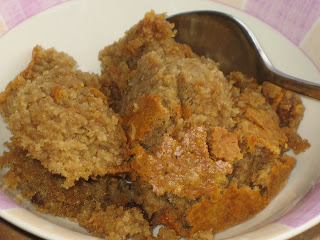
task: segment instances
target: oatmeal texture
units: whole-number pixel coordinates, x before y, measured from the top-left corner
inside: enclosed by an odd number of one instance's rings
[[[94,85],[98,85],[98,76],[80,72],[74,69],[75,63],[72,58],[62,53],[58,53],[51,49],[47,51],[38,46],[33,50],[33,58],[28,68],[13,80],[1,96],[0,111],[13,135],[13,142],[27,151],[34,158],[40,160],[42,164],[52,172],[66,177],[65,187],[71,187],[78,178],[88,179],[89,176],[95,176],[126,171],[128,170],[128,156],[126,148],[126,136],[121,126],[119,117],[108,105],[106,98]]]
[[[5,91],[0,94],[0,112],[13,135],[11,142],[6,143],[9,150],[0,158],[0,167],[10,168],[2,180],[3,185],[12,189],[16,189],[40,211],[67,218],[77,222],[95,236],[108,239],[164,239],[175,240],[180,238],[205,240],[214,239],[215,234],[247,220],[263,210],[285,185],[296,162],[295,158],[285,154],[291,148],[296,154],[305,150],[311,145],[296,132],[305,111],[301,99],[296,94],[267,82],[261,84],[237,71],[225,76],[214,61],[197,55],[186,45],[174,41],[175,32],[173,24],[166,21],[164,13],[157,15],[151,10],[119,40],[101,50],[98,57],[101,62],[101,75],[86,73],[76,69],[75,62],[70,56],[52,49],[45,50],[39,46],[35,47],[32,60],[28,67],[10,83]],[[162,225],[157,236],[152,236],[152,228]]]

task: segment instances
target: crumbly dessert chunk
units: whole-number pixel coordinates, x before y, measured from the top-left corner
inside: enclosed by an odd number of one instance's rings
[[[107,86],[111,89],[110,101],[114,103],[115,108],[124,119],[124,124],[129,130],[129,137],[133,140],[138,140],[149,148],[157,147],[162,143],[158,140],[166,133],[171,135],[176,129],[179,120],[183,119],[190,124],[201,124],[208,130],[214,126],[221,126],[231,129],[235,123],[233,119],[237,113],[237,109],[232,107],[231,92],[231,86],[214,61],[196,56],[187,45],[177,43],[173,38],[175,34],[170,23],[164,20],[165,15],[155,15],[151,12],[146,14],[145,19],[131,28],[123,38],[102,50],[99,55],[102,69],[102,86]],[[155,103],[145,108],[144,101]],[[117,72],[116,77],[112,75]]]
[[[1,96],[0,111],[13,135],[12,140],[34,158],[40,160],[42,164],[52,172],[66,177],[64,187],[71,187],[78,178],[86,179],[100,175],[128,171],[129,166],[127,161],[129,157],[127,152],[126,137],[120,123],[119,116],[109,107],[105,96],[96,88],[89,85],[97,85],[98,76],[80,72],[73,69],[75,63],[72,58],[62,53],[57,53],[53,49],[45,50],[38,46],[34,49],[33,59],[27,69],[14,79]]]
[[[175,33],[170,25],[164,19],[165,15],[156,15],[152,12],[146,14],[145,18],[129,30],[123,38],[102,50],[99,55],[102,69],[102,86],[111,89],[109,98],[114,104],[116,110],[124,119],[123,125],[127,131],[133,156],[131,178],[137,182],[142,191],[141,196],[148,195],[149,199],[139,200],[146,212],[161,223],[175,230],[179,236],[190,237],[200,232],[207,236],[208,232],[216,233],[248,219],[263,209],[285,184],[290,173],[295,164],[295,159],[284,154],[289,148],[307,149],[308,145],[306,140],[299,140],[296,128],[302,117],[303,111],[300,98],[288,91],[280,89],[284,97],[270,94],[278,87],[266,82],[261,86],[253,79],[236,72],[225,77],[214,61],[200,57],[193,53],[189,47],[174,41],[172,37]],[[167,199],[169,212],[163,210],[162,198]],[[240,200],[232,206],[227,203],[234,198]],[[121,82],[111,75],[115,72],[121,77]],[[231,212],[236,212],[233,219],[227,217]],[[154,193],[155,197],[150,197],[150,190]],[[206,209],[213,212],[207,214]],[[227,207],[221,207],[225,202]],[[151,204],[150,199],[156,200]],[[185,203],[180,205],[176,201]],[[247,208],[241,207],[245,204]],[[172,211],[174,205],[176,210]]]
[[[35,50],[33,61],[25,71],[18,76],[0,96],[1,112],[7,121],[13,113],[14,106],[25,105],[31,100],[20,97],[35,89],[48,98],[54,110],[46,113],[53,122],[58,117],[49,114],[59,113],[65,116],[79,113],[79,120],[67,122],[63,125],[58,120],[52,128],[58,128],[52,136],[68,134],[64,141],[85,141],[73,156],[86,162],[87,167],[92,167],[86,176],[67,176],[55,174],[43,158],[48,155],[43,145],[37,146],[38,135],[25,134],[28,130],[14,133],[13,142],[8,144],[10,150],[0,157],[0,167],[7,166],[11,168],[3,179],[4,185],[22,190],[22,195],[31,201],[38,209],[55,215],[69,217],[98,237],[116,239],[177,239],[181,238],[205,240],[214,238],[214,234],[247,220],[263,210],[285,185],[296,160],[284,153],[292,148],[296,153],[303,151],[309,147],[308,141],[301,138],[297,132],[304,110],[301,99],[293,93],[267,82],[260,85],[255,80],[236,71],[225,77],[214,61],[196,55],[189,47],[174,40],[175,32],[172,24],[166,21],[164,14],[158,15],[151,11],[137,24],[127,31],[123,38],[100,51],[99,57],[103,74],[99,77],[74,70],[74,60],[64,54],[52,50],[42,51]],[[21,111],[31,124],[27,125],[30,130],[49,122]],[[102,155],[106,165],[109,160],[114,171],[109,170],[99,174],[100,168],[92,154]],[[36,93],[32,109],[38,109],[43,100]],[[75,162],[59,151],[51,157],[61,156],[59,161]],[[151,230],[159,224],[163,225],[157,237],[151,235]],[[23,144],[26,136],[33,137],[27,148]],[[78,126],[91,122],[90,129],[84,129]],[[74,169],[81,172],[82,168],[77,164]],[[68,179],[69,189],[62,186]],[[71,104],[73,111],[68,111]],[[108,158],[105,153],[113,155]],[[52,60],[44,61],[48,57]]]
[[[114,239],[125,239],[132,237],[144,235],[144,237],[151,236],[151,229],[147,220],[144,219],[142,210],[136,207],[130,207],[130,202],[133,194],[131,188],[125,179],[125,175],[112,176],[108,175],[99,177],[95,180],[86,181],[82,179],[76,182],[74,186],[67,189],[62,186],[65,178],[56,174],[52,174],[37,160],[31,158],[26,151],[18,147],[13,143],[7,143],[7,147],[11,150],[5,153],[0,159],[0,167],[10,167],[9,171],[2,180],[5,185],[13,189],[22,189],[21,194],[28,199],[36,206],[38,211],[44,212],[48,212],[56,216],[62,216],[67,217],[71,220],[76,221],[85,228],[96,236]]]
[[[142,179],[150,183],[153,187],[153,191],[159,195],[166,193],[173,193],[178,196],[187,197],[191,199],[199,198],[203,195],[207,195],[215,198],[220,187],[226,186],[228,182],[226,176],[232,172],[232,167],[230,163],[221,160],[215,161],[209,157],[209,151],[206,143],[207,135],[203,127],[193,126],[186,131],[181,143],[166,134],[163,138],[162,145],[149,153],[139,145],[132,151],[136,154],[132,166],[138,173]]]

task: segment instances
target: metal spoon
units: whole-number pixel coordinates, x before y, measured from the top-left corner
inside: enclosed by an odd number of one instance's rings
[[[234,17],[225,13],[213,11],[194,11],[170,16],[167,20],[175,24],[175,29],[177,29],[177,34],[175,38],[179,42],[188,44],[193,50],[193,51],[199,55],[207,57],[219,62],[220,68],[226,75],[233,71],[239,71],[249,76],[253,77],[259,82],[268,81],[289,90],[315,98],[320,100],[320,84],[315,83],[297,78],[284,73],[275,68],[268,59],[257,40],[253,34],[246,25]]]

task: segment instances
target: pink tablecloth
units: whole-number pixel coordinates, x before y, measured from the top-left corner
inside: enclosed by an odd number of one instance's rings
[[[4,33],[28,18],[46,9],[61,3],[66,2],[66,0],[0,0],[0,35]]]

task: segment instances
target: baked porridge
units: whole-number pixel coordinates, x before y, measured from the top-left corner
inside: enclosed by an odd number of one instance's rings
[[[84,72],[76,68],[76,61],[65,53],[36,46],[33,51],[32,59],[28,67],[15,78],[0,95],[0,112],[13,136],[6,144],[9,150],[0,158],[0,167],[8,167],[9,171],[2,177],[2,184],[12,189],[21,190],[21,195],[32,203],[38,211],[64,217],[76,222],[95,236],[108,239],[190,239],[213,239],[215,234],[247,220],[263,210],[285,185],[296,160],[285,153],[291,149],[297,154],[309,147],[308,141],[301,138],[297,131],[305,109],[299,96],[266,81],[261,85],[238,71],[226,76],[219,70],[219,65],[212,60],[196,55],[188,45],[176,43],[174,25],[165,20],[166,14],[156,14],[151,10],[142,20],[127,31],[124,37],[101,50],[98,57],[101,63],[101,75]],[[153,236],[152,231],[157,225],[162,225],[157,236]]]

